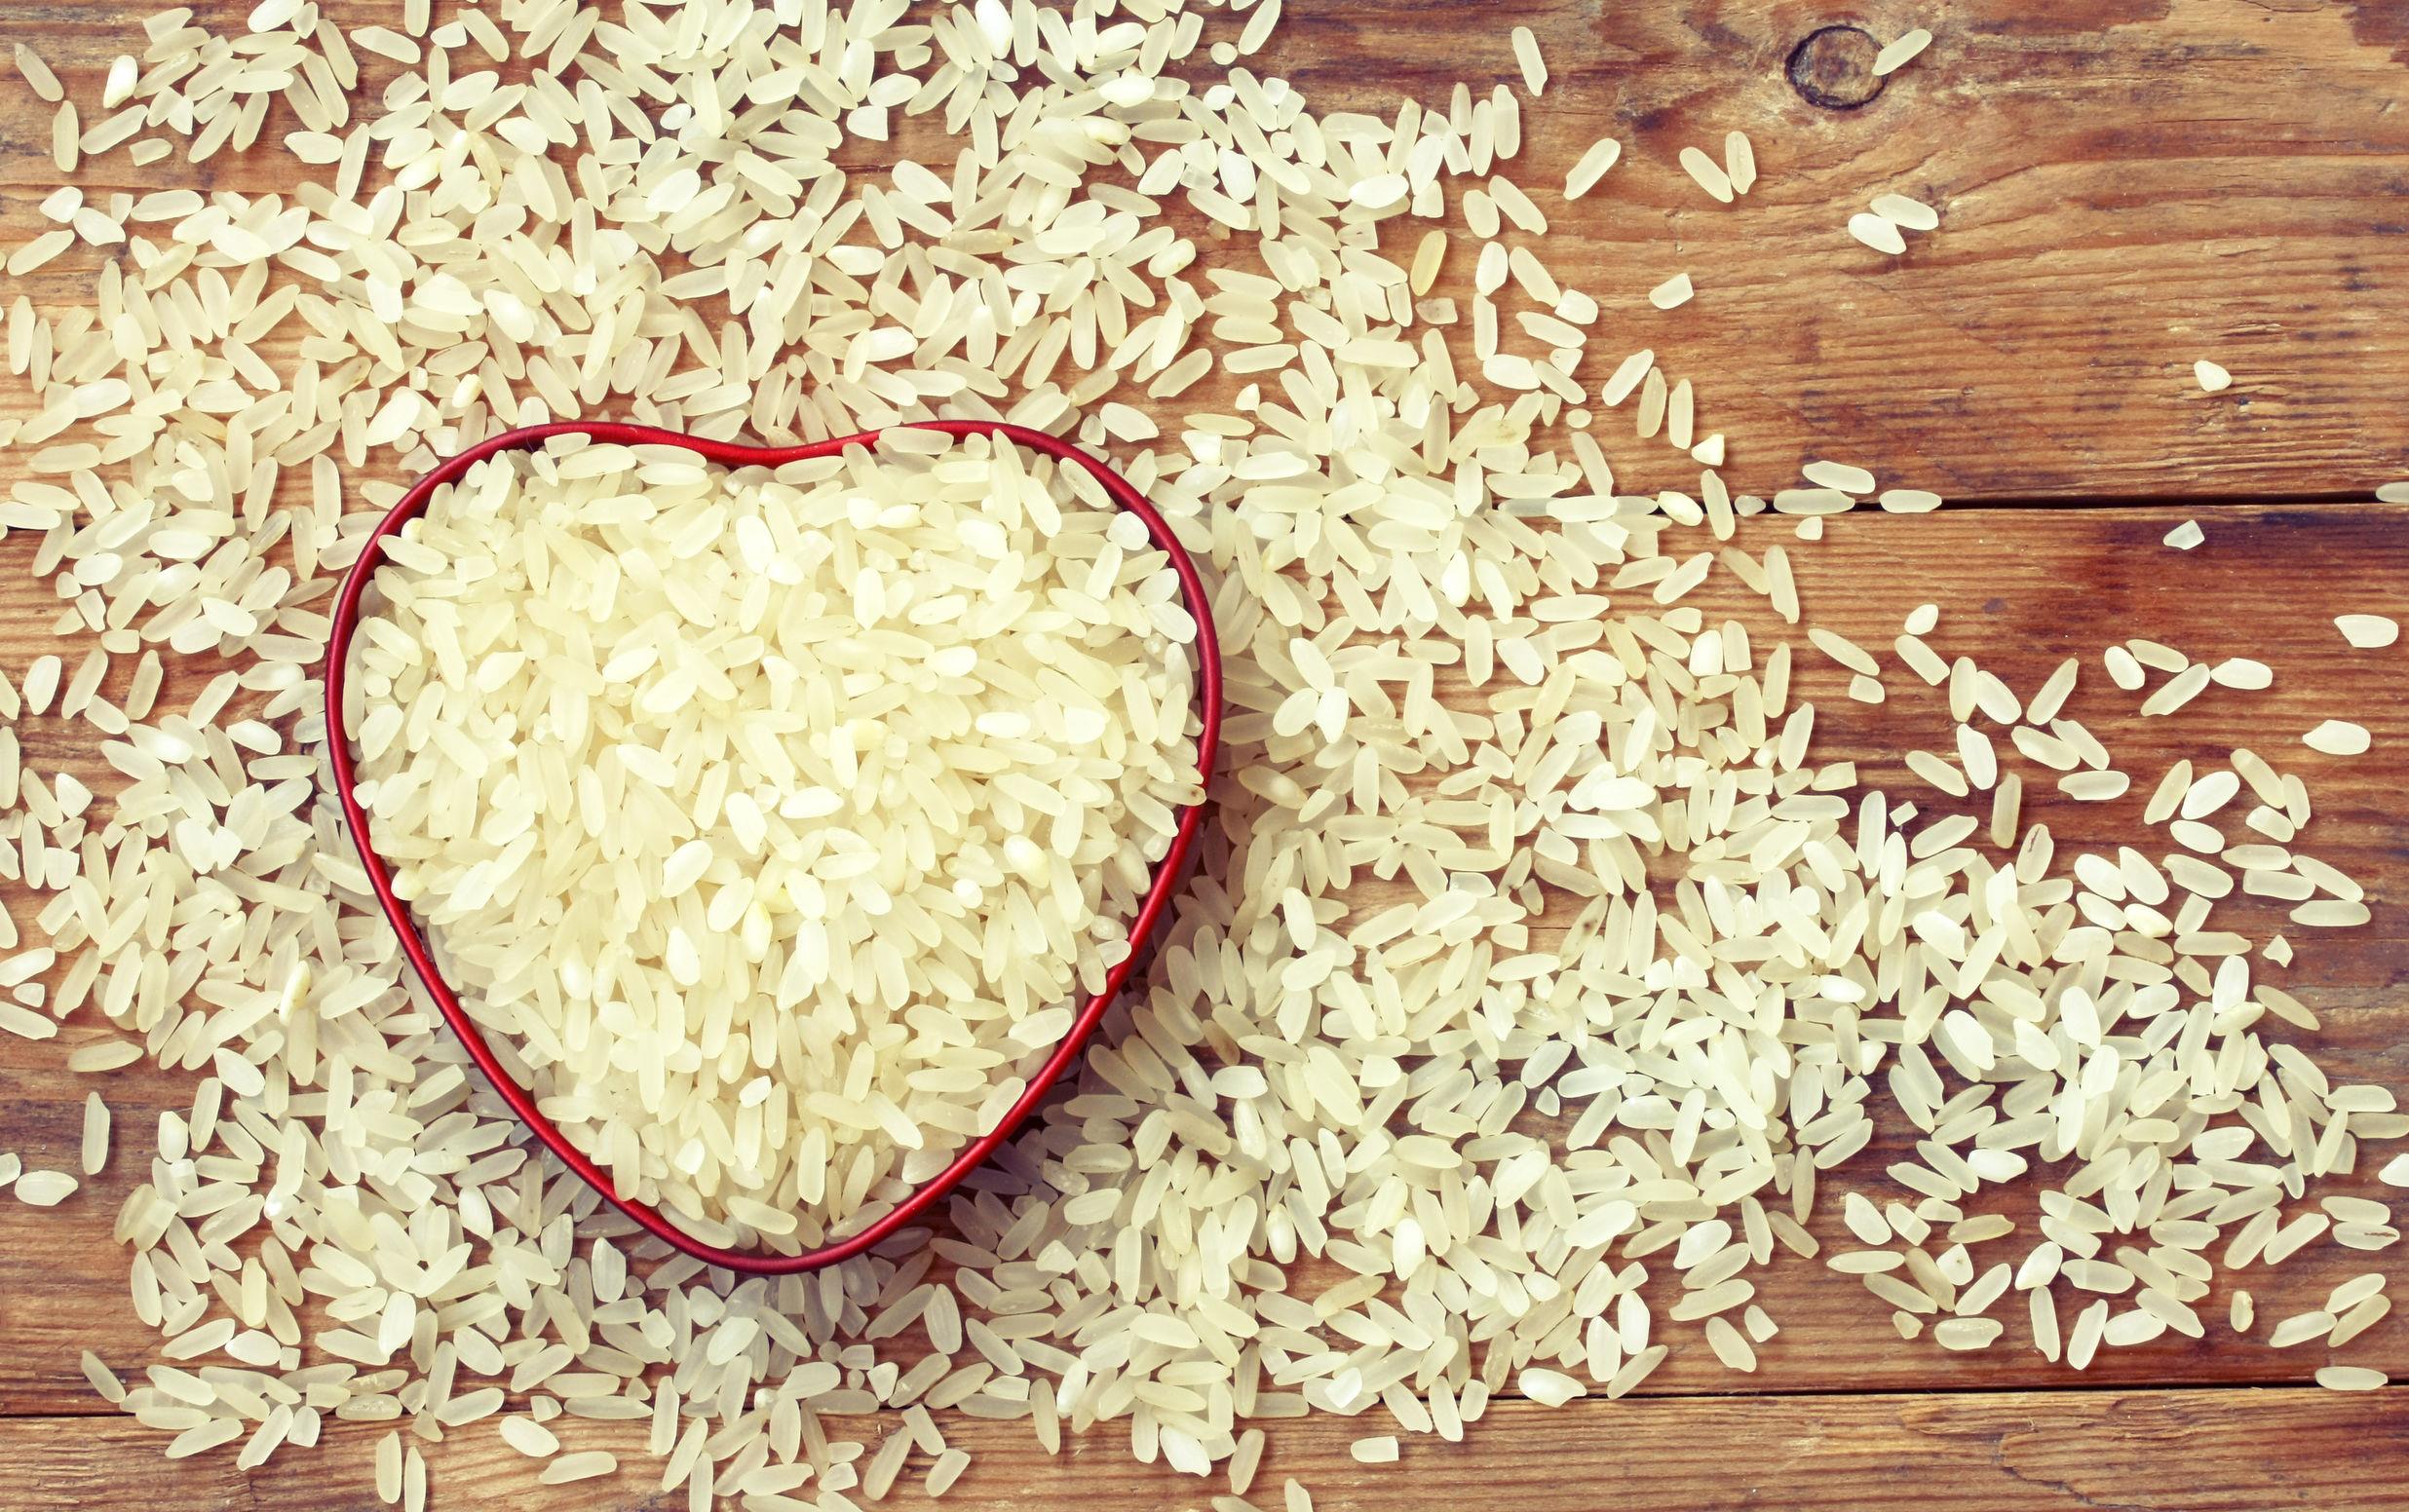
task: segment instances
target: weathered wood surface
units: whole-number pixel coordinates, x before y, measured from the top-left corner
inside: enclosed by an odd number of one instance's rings
[[[2409,469],[2397,386],[2409,367],[2409,113],[2398,109],[2409,23],[2390,0],[2269,5],[2242,0],[1960,0],[1852,11],[1816,0],[1670,0],[1641,5],[1577,0],[1296,0],[1258,71],[1286,74],[1320,106],[1392,114],[1405,93],[1441,106],[1452,84],[1513,82],[1509,26],[1532,26],[1553,76],[1510,171],[1553,216],[1545,260],[1698,386],[1701,429],[1730,435],[1735,487],[1778,487],[1803,458],[1838,452],[1954,498],[2358,498]],[[1879,41],[1920,22],[1938,40],[1856,109],[1816,105],[1789,79],[1798,44],[1827,25],[1860,26]],[[96,84],[111,57],[136,40],[151,0],[97,0],[11,13],[11,40],[30,43],[68,78]],[[51,186],[48,109],[0,67],[0,243],[21,242]],[[1843,223],[1874,195],[1894,189],[1937,206],[1943,225],[1893,260],[1850,241]],[[1718,149],[1729,129],[1750,132],[1763,176],[1755,192],[1729,208],[1707,200],[1674,163],[1682,145]],[[1611,132],[1628,149],[1599,192],[1562,208],[1563,170],[1596,137]],[[256,191],[289,188],[294,169],[282,155],[219,156],[208,181]],[[132,170],[120,151],[84,168],[85,181],[147,189],[189,182],[174,160]],[[1700,296],[1670,314],[1648,308],[1646,290],[1686,268]],[[64,299],[86,283],[67,257],[26,280],[38,296]],[[2202,396],[2190,368],[2203,355],[2233,369],[2233,391]],[[369,0],[330,0],[324,12],[352,25],[390,18]],[[1843,96],[1865,82],[1863,42],[1838,47]],[[204,16],[239,17],[248,7],[209,0]]]
[[[1933,643],[1973,656],[2028,693],[2063,655],[2085,658],[2075,712],[2105,737],[2142,790],[2123,804],[2050,808],[2068,843],[2131,840],[2144,794],[2169,763],[2245,743],[2311,780],[2320,814],[2305,846],[2368,884],[2375,923],[2303,947],[2281,980],[2325,1018],[2317,1052],[2333,1073],[2409,1090],[2409,851],[2401,822],[2409,714],[2396,690],[2408,651],[2350,652],[2329,622],[2347,609],[2409,617],[2409,512],[2298,501],[2355,499],[2409,471],[2409,248],[2400,198],[2409,187],[2409,14],[2381,0],[2293,7],[2222,0],[1965,0],[1844,13],[1808,0],[1488,4],[1295,0],[1266,69],[1286,73],[1325,107],[1389,111],[1397,95],[1512,79],[1506,28],[1530,23],[1554,74],[1512,172],[1556,216],[1546,258],[1700,391],[1701,430],[1730,434],[1735,486],[1771,490],[1806,456],[1840,456],[1960,499],[2084,504],[2184,497],[2183,509],[1980,510],[1835,520],[1824,543],[1793,548],[1811,618],[1882,652],[1908,608],[1930,599],[1950,612]],[[1645,1503],[1686,1507],[2394,1506],[2409,1434],[2394,1396],[2195,1387],[2303,1382],[2327,1357],[2226,1337],[2108,1352],[2082,1378],[2017,1348],[1971,1360],[1892,1337],[1883,1307],[1849,1280],[1795,1261],[1773,1270],[1763,1300],[1783,1327],[1754,1378],[1735,1378],[1690,1342],[1633,1399],[1552,1414],[1502,1401],[1463,1447],[1411,1446],[1402,1469],[1355,1466],[1345,1446],[1374,1421],[1282,1424],[1254,1499],[1275,1507],[1281,1475],[1302,1475],[1325,1507]],[[107,1232],[157,1111],[188,1100],[187,1080],[136,1067],[98,1083],[118,1112],[121,1154],[106,1177],[50,1214],[0,1198],[0,1507],[368,1508],[367,1432],[332,1427],[350,1452],[292,1455],[245,1479],[223,1453],[167,1466],[156,1435],[109,1418],[75,1371],[82,1346],[132,1368],[156,1346],[124,1304],[125,1258]],[[1113,1430],[1045,1462],[1021,1427],[952,1420],[946,1431],[982,1457],[954,1496],[961,1505],[1201,1506],[1208,1489],[1132,1464]],[[2096,668],[2101,644],[2143,633],[2205,659],[2249,653],[2278,668],[2269,694],[2211,693],[2172,719],[2139,721]],[[487,1428],[439,1448],[439,1506],[667,1508],[649,1472],[544,1491]],[[1942,703],[1897,671],[1884,707],[1848,704],[1836,670],[1805,655],[1799,686],[1823,707],[1824,749],[1890,780],[1908,747],[1946,748]],[[1940,40],[1860,109],[1812,104],[1785,73],[1795,45],[1822,25],[1925,25]],[[75,1029],[45,1045],[0,1038],[0,1144],[35,1165],[71,1165],[84,1081],[57,1069]],[[51,186],[48,112],[0,65],[0,248],[25,241]],[[19,11],[10,26],[77,86],[92,86],[151,7],[105,1]],[[0,542],[0,665],[14,678],[48,649],[55,598],[26,575],[30,542]],[[2316,1245],[2275,1274],[2248,1273],[2263,1320],[2315,1305],[2334,1281],[2384,1262]],[[1944,225],[1891,261],[1847,240],[1846,214],[1893,188],[1938,205]],[[1750,132],[1765,177],[1737,208],[1709,203],[1672,162],[1735,127]],[[20,727],[29,765],[101,780],[87,730],[36,719]],[[1564,166],[1608,132],[1631,149],[1599,193],[1556,213]],[[2352,761],[2307,753],[2297,736],[2329,713],[2366,722],[2378,748]],[[92,262],[66,259],[0,289],[57,306],[86,296]],[[137,191],[193,181],[175,160],[134,170],[118,153],[82,176]],[[289,169],[264,160],[212,163],[208,182],[258,192],[287,186]],[[2409,1376],[2402,1326],[2388,1321],[2344,1354]],[[1644,290],[1686,267],[1702,293],[1678,312],[1649,311]],[[2201,396],[2189,371],[2200,355],[2234,369],[2233,392]],[[2177,554],[2158,538],[2197,510],[2210,543]],[[1634,482],[1686,487],[1681,468],[1633,463]],[[326,11],[351,23],[386,19],[383,7],[337,0]],[[1896,1139],[1858,1162],[1877,1191]],[[0,382],[0,414],[24,412],[21,386]],[[163,706],[207,674],[175,668]],[[2333,1190],[2380,1193],[2367,1171]]]
[[[1792,543],[1809,619],[1877,648],[1890,667],[1891,699],[1878,707],[1848,702],[1839,667],[1802,650],[1796,686],[1818,703],[1819,750],[1931,808],[1934,798],[1904,774],[1900,752],[1948,746],[1946,700],[1895,664],[1887,648],[1903,616],[1921,601],[1953,606],[1930,640],[1945,655],[1969,654],[2028,694],[2064,656],[2082,657],[2084,677],[2068,709],[2102,736],[2137,789],[2115,805],[2077,805],[2047,789],[2047,771],[2008,756],[2066,848],[2137,841],[2146,793],[2176,759],[2215,760],[2243,743],[2309,781],[2318,812],[2300,846],[2364,881],[2377,915],[2368,926],[2343,932],[2290,930],[2301,959],[2273,974],[2324,1018],[2323,1033],[2302,1037],[2335,1075],[2409,1089],[2409,932],[2398,791],[2409,778],[2409,705],[2393,696],[2409,646],[2374,653],[2347,648],[2329,618],[2346,609],[2409,617],[2409,512],[2377,506],[2224,507],[2206,514],[2209,542],[2186,553],[2159,542],[2176,516],[2158,510],[2008,510],[1838,517],[1821,543]],[[2303,1381],[2327,1356],[2310,1348],[2277,1351],[2216,1332],[2201,1344],[2170,1337],[2139,1349],[2107,1352],[2082,1377],[2020,1349],[1970,1359],[1893,1337],[1884,1307],[1850,1279],[1790,1260],[1764,1281],[1765,1304],[1782,1325],[1754,1380],[1732,1376],[1693,1340],[1645,1386],[1650,1391],[1804,1390],[2160,1381]],[[156,1111],[189,1101],[190,1079],[142,1065],[97,1082],[118,1113],[124,1154],[96,1187],[50,1214],[0,1204],[0,1411],[53,1413],[99,1410],[76,1372],[76,1350],[89,1344],[120,1366],[146,1359],[153,1342],[124,1305],[124,1255],[106,1242],[116,1199],[134,1179]],[[2275,686],[2261,695],[2214,690],[2173,717],[2142,720],[2098,668],[2099,647],[2143,630],[2202,660],[2253,654],[2276,668]],[[0,1039],[0,1129],[31,1165],[72,1161],[87,1080],[58,1071],[61,1047],[96,1031],[76,1025],[54,1044]],[[2380,1259],[2315,1245],[2274,1274],[2248,1273],[2263,1319],[2314,1307],[2329,1287]],[[105,777],[80,727],[51,718],[21,727],[29,763],[65,765],[100,788]],[[2322,757],[2298,744],[2301,732],[2336,712],[2367,722],[2378,745],[2362,758]],[[2354,1342],[2346,1357],[2409,1375],[2409,1338],[2390,1324]],[[1877,1193],[1891,1191],[1881,1169],[1908,1152],[1896,1128],[1851,1168]],[[1848,1244],[1833,1198],[1848,1183],[1831,1180],[1815,1229],[1827,1243]],[[1981,1264],[2018,1257],[2029,1238],[1993,1245]],[[16,631],[8,655],[20,664],[41,639]],[[1755,521],[1757,544],[1788,535],[1787,522]],[[2251,928],[2280,924],[2272,913],[2237,911]],[[2367,1173],[2333,1190],[2382,1193]],[[1386,900],[1368,882],[1363,902]]]
[[[2409,1457],[2409,1401],[2400,1393],[2347,1395],[2313,1389],[1969,1393],[1584,1402],[1554,1412],[1502,1401],[1456,1445],[1409,1444],[1400,1464],[1363,1466],[1351,1460],[1348,1444],[1367,1427],[1326,1418],[1283,1425],[1246,1499],[1276,1512],[1288,1478],[1308,1486],[1318,1512],[1392,1512],[1398,1507],[1560,1512],[1625,1507],[1685,1512],[2389,1512],[2401,1504],[2391,1468]],[[378,1512],[369,1461],[382,1426],[331,1425],[316,1455],[287,1455],[246,1479],[218,1455],[174,1464],[160,1460],[151,1438],[132,1423],[0,1419],[0,1503],[14,1512],[89,1512],[89,1508],[307,1508],[311,1512]],[[1202,1507],[1229,1487],[1132,1462],[1125,1439],[1099,1434],[1049,1461],[1020,1427],[945,1416],[941,1431],[974,1461],[944,1502],[931,1503],[921,1490],[931,1457],[916,1449],[884,1506],[1137,1512]],[[470,1425],[428,1447],[432,1512],[684,1512],[684,1492],[661,1493],[641,1455],[641,1427],[555,1421],[565,1447],[620,1452],[617,1473],[565,1486],[544,1487],[487,1421]]]

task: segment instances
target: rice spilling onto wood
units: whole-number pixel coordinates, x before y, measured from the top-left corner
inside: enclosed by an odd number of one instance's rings
[[[349,29],[271,0],[229,34],[172,11],[150,22],[134,69],[62,86],[19,49],[23,81],[60,103],[59,159],[268,157],[289,188],[53,196],[9,269],[95,269],[88,307],[7,310],[6,363],[39,407],[1,423],[22,472],[0,515],[58,593],[60,649],[0,676],[0,866],[40,899],[30,939],[0,914],[0,1025],[96,1075],[146,1058],[188,1081],[145,1162],[108,1153],[157,1110],[94,1116],[91,1164],[121,1172],[131,1304],[157,1355],[84,1365],[177,1455],[303,1451],[333,1421],[372,1422],[379,1495],[421,1508],[437,1440],[490,1435],[558,1484],[614,1474],[639,1441],[664,1488],[830,1507],[975,1474],[943,1423],[1023,1418],[1045,1449],[1109,1422],[1144,1462],[1251,1478],[1276,1418],[1335,1412],[1365,1464],[1467,1434],[1498,1393],[1564,1403],[1641,1391],[1673,1351],[1752,1371],[1792,1345],[1757,1294],[1763,1266],[1821,1257],[1913,1347],[1976,1352],[2017,1340],[2070,1368],[2200,1327],[2219,1272],[2396,1243],[2386,1202],[2314,1191],[2409,1130],[2389,1090],[2331,1077],[2296,1045],[2316,1019],[2265,969],[2371,916],[2361,883],[2315,857],[2309,780],[2373,739],[2350,720],[2154,769],[2131,730],[2271,686],[2252,650],[2123,641],[2016,689],[1918,609],[1894,643],[1811,624],[1793,558],[1880,481],[1852,462],[1754,495],[1728,478],[1707,378],[1652,346],[1695,286],[1591,287],[1546,258],[1550,222],[1595,212],[1623,145],[1592,146],[1556,195],[1513,180],[1544,60],[1377,115],[1318,109],[1270,66],[1281,9],[708,1],[608,11],[540,0]],[[318,678],[331,588],[408,478],[504,428],[582,415],[789,443],[938,416],[1014,420],[1110,453],[1207,569],[1232,709],[1204,856],[1152,967],[1057,1098],[924,1228],[819,1275],[739,1281],[668,1254],[535,1151],[409,983],[329,797]],[[552,1085],[611,1164],[733,1232],[883,1202],[907,1137],[986,1097],[1111,945],[1159,808],[1184,800],[1177,633],[1140,543],[1064,517],[1044,613],[1140,631],[1026,660],[1073,687],[1055,741],[944,703],[991,659],[929,611],[966,536],[869,574],[825,544],[889,532],[875,479],[698,475],[687,461],[585,451],[489,469],[488,515],[553,499],[563,514],[504,536],[423,530],[383,580],[400,619],[366,644],[383,708],[354,710],[399,857],[499,1027],[653,1118],[708,1085],[761,1116],[653,1137]],[[893,730],[728,746],[690,774],[656,735],[753,690],[800,730],[833,731],[841,701],[898,698],[1086,790],[980,818],[908,780],[928,752]],[[893,629],[835,689],[712,638],[721,600],[682,601],[669,563],[698,564],[802,640],[873,619]],[[997,989],[967,1045],[908,1007],[949,931],[993,926],[999,891],[1054,949],[960,966],[948,1005],[1052,958],[1067,974]],[[1897,774],[1857,772],[1793,672],[1948,717]],[[958,838],[957,913],[833,831],[877,769],[882,819]],[[773,1005],[790,971],[814,1014],[872,978],[894,1040],[818,1041]],[[2258,1302],[2330,1346],[2382,1317],[2382,1291],[2282,1303],[2255,1271]],[[616,941],[558,902],[605,847],[639,923]],[[28,756],[10,725],[79,720],[99,786]],[[87,1202],[65,1150],[8,1174],[23,1203]],[[805,935],[836,887],[873,919],[852,960]],[[1730,136],[1696,176],[1744,217],[1755,148]],[[548,856],[513,829],[541,792],[593,851]],[[680,1015],[722,1060],[620,1065]],[[1006,463],[962,448],[897,468],[965,467],[964,530]],[[1893,256],[1923,213],[1890,202],[1849,229]],[[877,1129],[849,1163],[802,1157],[812,1129]],[[2129,844],[2059,844],[2068,819],[2123,824]],[[1910,477],[1873,497],[1895,514],[1940,506]],[[579,581],[581,615],[514,585]],[[1611,457],[1587,400],[1632,417]],[[1681,143],[1632,142],[1672,181]],[[584,1425],[644,1422],[605,1451]]]

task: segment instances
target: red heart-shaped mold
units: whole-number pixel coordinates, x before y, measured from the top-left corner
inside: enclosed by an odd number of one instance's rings
[[[733,1249],[699,1240],[650,1206],[620,1195],[606,1175],[538,1109],[534,1095],[512,1077],[443,979],[373,843],[366,816],[356,795],[354,766],[344,720],[346,662],[367,585],[383,556],[382,543],[424,510],[437,490],[461,478],[477,463],[503,451],[532,448],[556,435],[575,435],[611,444],[675,446],[726,467],[772,467],[873,444],[880,433],[872,432],[803,445],[773,447],[699,438],[656,428],[614,422],[561,422],[503,432],[448,459],[418,480],[369,534],[341,586],[332,614],[324,672],[327,740],[339,802],[372,888],[411,966],[473,1059],[516,1115],[560,1161],[641,1228],[697,1260],[747,1274],[784,1274],[810,1270],[864,1253],[918,1218],[1015,1131],[1069,1068],[1130,974],[1164,917],[1205,817],[1203,803],[1183,809],[1176,831],[1128,926],[1128,949],[995,1129],[966,1145],[945,1168],[860,1230],[793,1256]],[[1085,470],[1098,480],[1119,508],[1138,517],[1176,574],[1186,609],[1196,622],[1200,774],[1210,777],[1222,713],[1221,666],[1209,603],[1199,570],[1164,519],[1121,474],[1068,441],[1018,425],[984,421],[929,421],[905,426],[960,436],[988,435]]]

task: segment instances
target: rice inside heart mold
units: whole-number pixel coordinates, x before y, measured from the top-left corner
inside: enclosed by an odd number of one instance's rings
[[[382,548],[343,713],[359,752],[357,798],[443,977],[540,1113],[628,1200],[659,1210],[707,1245],[760,1243],[785,1253],[861,1229],[996,1128],[1128,952],[1131,922],[1201,792],[1198,628],[1171,559],[1093,473],[992,436],[893,429],[868,446],[731,472],[679,445],[622,445],[575,434],[479,459]]]

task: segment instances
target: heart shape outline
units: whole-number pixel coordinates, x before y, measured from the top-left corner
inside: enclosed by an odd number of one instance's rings
[[[382,543],[423,512],[436,493],[494,454],[535,448],[554,436],[575,435],[607,444],[674,446],[725,467],[774,467],[874,444],[882,430],[786,447],[707,439],[632,423],[566,421],[506,431],[467,448],[421,476],[369,533],[343,581],[333,607],[322,670],[327,745],[339,805],[374,893],[417,977],[478,1067],[516,1116],[555,1157],[643,1229],[696,1260],[746,1275],[805,1273],[858,1256],[886,1241],[944,1196],[1020,1127],[1059,1081],[1112,1005],[1168,910],[1206,816],[1209,798],[1183,809],[1171,843],[1153,869],[1151,884],[1129,923],[1127,950],[996,1127],[966,1145],[947,1166],[864,1228],[794,1256],[734,1249],[697,1239],[650,1205],[630,1198],[537,1108],[534,1094],[509,1075],[440,971],[373,843],[366,815],[356,795],[354,763],[343,715],[347,662],[366,586],[383,558]],[[1200,780],[1210,784],[1223,711],[1222,666],[1209,597],[1195,563],[1163,517],[1120,472],[1070,442],[1024,426],[999,421],[937,420],[888,427],[998,437],[1090,472],[1120,509],[1138,517],[1177,577],[1184,605],[1196,624]]]

